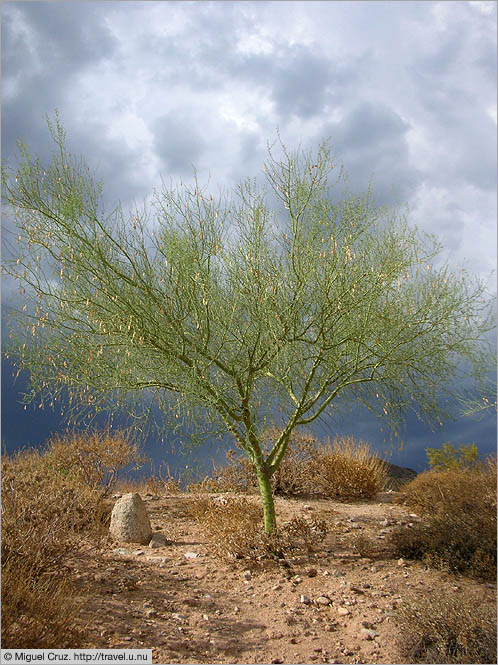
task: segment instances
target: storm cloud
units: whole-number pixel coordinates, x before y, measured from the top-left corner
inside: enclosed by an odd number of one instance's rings
[[[209,180],[213,193],[248,177],[261,177],[267,141],[275,140],[277,129],[287,147],[309,147],[329,137],[335,159],[345,167],[352,190],[365,190],[371,182],[376,203],[408,206],[412,223],[442,238],[442,259],[457,267],[465,261],[468,270],[486,280],[495,294],[496,238],[496,2],[292,2],[10,2],[2,4],[2,162],[16,163],[16,141],[21,137],[45,161],[53,148],[45,119],[58,108],[73,154],[82,154],[98,180],[103,179],[106,207],[113,208],[120,200],[125,211],[144,202],[163,181],[189,181],[196,169],[201,183]],[[488,449],[495,445],[496,426],[490,418],[478,421],[460,419],[447,436],[457,441],[480,441]],[[14,446],[18,385],[3,380],[3,440]],[[416,465],[422,445],[441,439],[411,422],[405,450],[413,451],[405,459]],[[36,413],[24,412],[23,430],[30,444],[60,423],[45,413],[43,429],[36,428]],[[383,447],[375,426],[366,415],[343,425]],[[18,293],[4,282],[3,305],[16,306]],[[11,228],[8,210],[4,210],[3,229]]]

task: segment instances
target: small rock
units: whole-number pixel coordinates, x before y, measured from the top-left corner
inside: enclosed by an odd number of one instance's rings
[[[188,559],[192,559],[197,558],[200,556],[199,553],[195,552],[191,552],[189,551],[185,553],[184,552],[184,557]]]
[[[306,571],[307,576],[311,578],[316,577],[318,573],[316,568],[311,568]]]
[[[172,613],[172,618],[179,621],[183,621],[187,619],[187,616],[179,613]]]
[[[403,558],[399,558],[401,559],[398,559],[397,564],[398,567],[401,567],[405,565],[405,560]]]
[[[151,539],[149,543],[149,547],[152,548],[156,548],[163,547],[167,544],[167,540],[165,536],[161,533],[157,532],[153,534]]]
[[[367,621],[362,621],[361,623],[362,627],[367,629],[374,630],[375,626],[371,622]]]
[[[320,604],[321,605],[329,605],[331,602],[329,597],[323,595],[321,596],[320,596],[316,599],[316,603]]]
[[[303,507],[303,509],[309,511],[313,510],[313,507],[312,506],[308,504],[304,504]]]
[[[337,613],[342,616],[350,615],[350,610],[345,607],[340,606],[340,607],[337,608]]]
[[[113,550],[113,553],[122,555],[126,555],[130,554],[129,550],[128,550],[124,548],[117,548]]]
[[[372,629],[366,628],[361,628],[360,631],[361,638],[364,640],[372,640],[379,635],[379,633]]]
[[[157,616],[158,612],[153,608],[151,608],[146,610],[145,614],[149,617]]]
[[[312,602],[311,601],[306,595],[301,595],[300,598],[300,603],[308,605]]]
[[[250,580],[252,577],[252,573],[250,570],[246,570],[243,572],[243,576],[245,580]]]
[[[140,556],[145,554],[146,553],[142,550],[136,550],[138,551],[134,552],[135,556]]]
[[[282,664],[285,662],[280,658],[273,658],[271,661],[272,664]]]
[[[206,614],[202,614],[202,617],[204,621],[209,621],[209,616]]]

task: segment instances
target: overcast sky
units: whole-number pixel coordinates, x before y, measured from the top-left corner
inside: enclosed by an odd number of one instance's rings
[[[442,257],[482,275],[494,293],[496,258],[496,93],[496,2],[197,2],[2,2],[2,160],[14,161],[16,139],[22,137],[37,154],[47,155],[51,147],[44,114],[59,110],[73,153],[81,153],[104,181],[107,201],[142,204],[163,179],[190,180],[195,166],[202,182],[210,178],[213,190],[261,174],[267,140],[274,140],[277,127],[286,146],[312,145],[329,136],[334,152],[349,174],[352,188],[366,189],[371,175],[377,202],[409,204],[411,222],[440,236],[444,249]],[[495,446],[496,426],[493,415],[479,422],[464,420],[433,436],[414,425],[404,447],[413,453],[423,437],[434,436],[426,445],[450,438],[468,443],[470,438],[490,449]],[[4,384],[4,440],[12,443],[15,388]],[[373,432],[369,438],[374,444],[382,440]]]

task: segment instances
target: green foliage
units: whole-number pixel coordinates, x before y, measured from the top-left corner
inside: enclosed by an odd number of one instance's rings
[[[479,452],[476,444],[460,445],[457,450],[450,442],[445,442],[440,449],[430,448],[425,448],[431,470],[436,471],[443,471],[453,469],[468,469],[473,468],[479,463]]]
[[[347,405],[362,403],[396,430],[410,409],[427,422],[439,422],[444,415],[440,405],[461,379],[464,360],[477,377],[486,370],[487,349],[482,337],[495,323],[484,293],[484,285],[446,267],[433,268],[440,247],[435,239],[408,226],[403,214],[375,205],[370,191],[358,197],[349,191],[342,170],[337,174],[327,142],[314,151],[288,151],[282,143],[268,149],[265,187],[250,179],[240,184],[231,197],[213,197],[195,179],[191,187],[162,189],[149,209],[137,210],[128,219],[120,206],[106,214],[99,185],[85,164],[68,153],[64,129],[57,118],[50,126],[56,149],[50,165],[33,158],[21,143],[18,171],[2,170],[3,192],[16,222],[15,242],[4,268],[19,284],[26,305],[12,317],[8,355],[32,377],[28,399],[54,405],[63,395],[80,414],[125,408],[139,425],[150,421],[152,412],[169,416],[170,422],[203,421],[194,431],[211,437],[229,433],[254,466],[262,495],[268,496],[269,482],[284,457],[292,432],[329,412],[332,417]],[[281,415],[280,434],[266,454],[261,437],[278,406]],[[275,517],[271,500],[265,503],[265,522],[274,529]],[[278,203],[274,210],[267,204],[268,189]]]

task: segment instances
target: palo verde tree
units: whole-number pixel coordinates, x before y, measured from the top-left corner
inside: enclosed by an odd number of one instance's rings
[[[439,250],[436,240],[410,227],[398,212],[375,206],[371,194],[351,195],[341,173],[332,183],[333,164],[326,142],[313,152],[287,150],[281,143],[268,149],[264,187],[251,179],[239,185],[231,196],[212,196],[194,180],[192,187],[163,188],[147,211],[127,217],[119,206],[109,214],[104,211],[100,189],[84,162],[67,153],[64,130],[58,120],[49,124],[56,145],[51,163],[44,165],[21,143],[19,167],[3,173],[4,195],[11,207],[16,225],[17,254],[5,267],[33,302],[17,313],[16,336],[8,351],[21,369],[30,370],[32,397],[52,402],[66,392],[73,404],[119,408],[137,394],[156,400],[161,409],[175,415],[200,415],[202,429],[208,421],[232,435],[237,447],[246,454],[254,466],[263,503],[265,532],[275,531],[276,523],[270,480],[285,455],[292,431],[347,403],[365,405],[395,428],[410,409],[429,422],[439,422],[445,397],[451,396],[463,367],[478,373],[484,366],[483,334],[493,325],[482,284],[446,267],[435,269],[432,264]],[[280,433],[269,449],[263,445],[263,430],[278,408]]]

